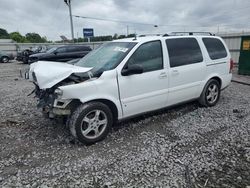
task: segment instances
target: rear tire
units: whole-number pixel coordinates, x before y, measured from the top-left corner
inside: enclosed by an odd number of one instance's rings
[[[93,144],[104,139],[108,134],[113,123],[113,116],[111,111],[109,107],[106,105],[102,103],[98,102],[89,102],[91,103],[82,104],[77,108],[76,109],[67,120],[67,124],[70,129],[71,134],[81,142],[85,144]]]
[[[203,106],[208,107],[215,106],[217,103],[220,97],[220,85],[218,81],[214,79],[210,79],[205,86],[201,95],[199,99],[199,103]]]
[[[1,59],[1,62],[4,63],[8,63],[9,61],[9,57],[5,56],[4,55]]]

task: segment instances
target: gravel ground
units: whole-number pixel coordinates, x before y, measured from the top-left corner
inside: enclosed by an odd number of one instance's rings
[[[19,70],[28,67],[19,63],[10,63],[8,64],[0,64],[0,155],[0,187],[191,187],[246,187],[250,185],[250,87],[234,83],[228,88],[222,92],[221,99],[215,107],[209,108],[200,108],[198,104],[194,102],[127,121],[116,126],[105,140],[91,146],[85,146],[76,142],[72,142],[69,132],[63,125],[58,122],[45,119],[36,107],[36,100],[31,96],[26,96],[33,90],[33,84],[19,77]]]

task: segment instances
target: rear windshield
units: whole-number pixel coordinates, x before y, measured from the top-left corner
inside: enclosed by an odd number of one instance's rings
[[[227,52],[224,45],[223,44],[219,39],[215,38],[204,38],[202,39],[207,49],[209,55],[212,60],[220,59],[223,58],[227,57]]]

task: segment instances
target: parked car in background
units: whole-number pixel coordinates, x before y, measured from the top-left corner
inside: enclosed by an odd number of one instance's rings
[[[77,63],[81,58],[76,58],[78,59],[73,59],[69,61],[68,61],[65,63],[72,64],[73,65]]]
[[[89,46],[79,45],[64,45],[66,46],[55,47],[43,53],[39,53],[35,54],[29,56],[29,64],[33,63],[40,60],[46,61],[50,61],[63,62],[69,61],[73,59],[85,57],[84,56],[87,54],[91,51],[91,48]]]
[[[22,62],[25,64],[27,64],[29,59],[29,56],[33,54],[44,52],[45,52],[49,49],[45,46],[38,46],[38,47],[26,49],[20,52],[18,52],[16,59],[17,61],[21,61]]]
[[[88,144],[97,142],[105,138],[114,122],[120,121],[140,114],[160,109],[192,100],[198,100],[202,106],[209,107],[216,105],[220,97],[220,92],[231,83],[233,63],[230,53],[223,40],[219,37],[205,34],[201,35],[195,35],[191,33],[187,36],[178,36],[174,34],[159,36],[150,36],[123,39],[105,43],[100,47],[78,61],[74,66],[66,63],[50,62],[40,62],[32,64],[30,67],[29,77],[35,84],[35,93],[39,100],[38,107],[42,108],[43,112],[52,118],[56,116],[63,116],[68,119],[67,124],[70,129],[72,135],[82,142]]]
[[[8,63],[10,59],[11,60],[14,59],[13,55],[5,53],[4,51],[0,51],[0,62],[3,63]]]

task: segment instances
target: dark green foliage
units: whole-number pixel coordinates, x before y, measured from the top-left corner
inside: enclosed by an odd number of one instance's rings
[[[9,39],[9,36],[8,32],[4,29],[0,28],[0,39]]]
[[[32,43],[42,43],[47,42],[47,39],[45,37],[41,37],[39,34],[35,33],[27,33],[25,36],[27,40],[28,41]]]

